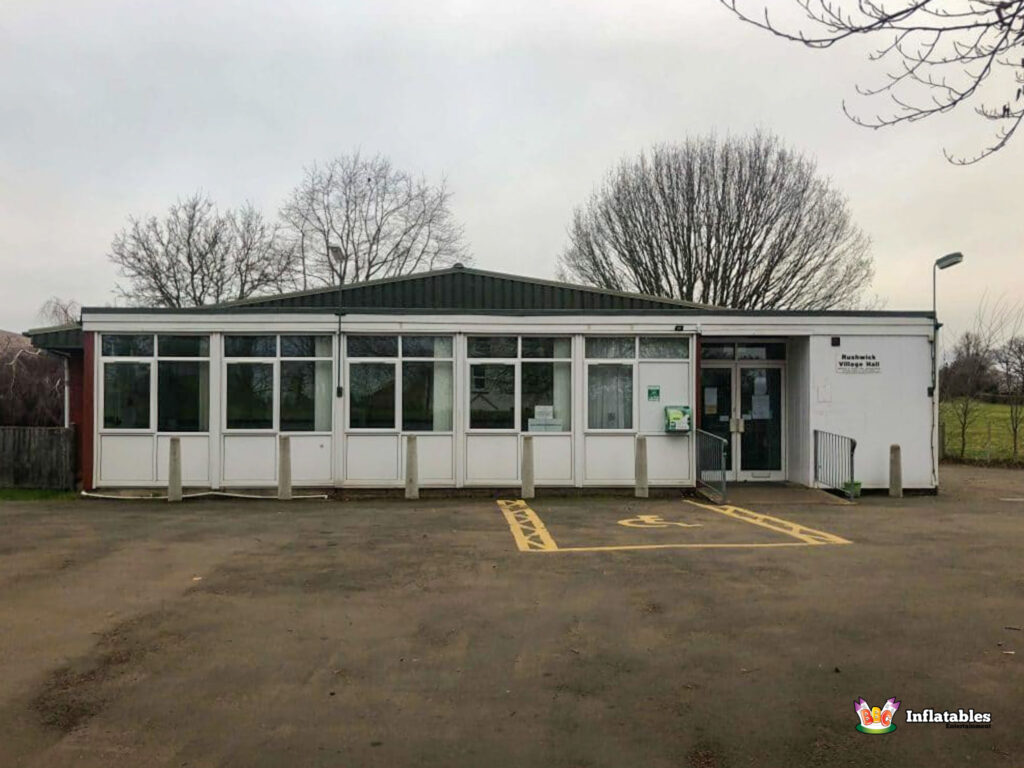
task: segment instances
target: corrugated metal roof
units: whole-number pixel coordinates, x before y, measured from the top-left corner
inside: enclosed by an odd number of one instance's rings
[[[421,313],[428,314],[461,313],[506,315],[654,313],[675,314],[757,315],[910,317],[931,315],[917,312],[735,310],[685,301],[624,292],[455,266],[451,268],[340,286],[184,309],[86,307],[82,313],[205,313],[251,313],[368,312]],[[31,330],[26,333],[36,346],[57,350],[82,348],[81,325],[73,325]]]
[[[531,311],[669,309],[705,309],[709,307],[691,302],[577,285],[455,266],[447,269],[275,296],[249,299],[219,306],[234,310],[252,307],[350,309],[372,308],[385,309],[423,309],[461,311]]]

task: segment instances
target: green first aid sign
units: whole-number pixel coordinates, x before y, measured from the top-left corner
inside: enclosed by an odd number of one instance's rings
[[[660,401],[660,385],[648,385],[647,388],[647,397],[648,401],[655,402]]]

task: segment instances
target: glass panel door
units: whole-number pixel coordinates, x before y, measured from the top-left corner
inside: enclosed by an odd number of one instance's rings
[[[740,416],[743,420],[743,430],[740,440],[740,468],[746,479],[779,479],[783,470],[782,409],[782,370],[778,367],[738,366]]]
[[[700,427],[705,431],[727,440],[726,457],[726,467],[731,472],[733,468],[733,440],[730,428],[730,419],[733,409],[733,365],[726,367],[702,367],[701,372],[701,412]]]

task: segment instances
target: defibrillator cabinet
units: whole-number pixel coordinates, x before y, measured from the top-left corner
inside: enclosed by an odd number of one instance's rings
[[[675,434],[685,434],[690,432],[692,419],[691,410],[690,406],[665,406],[664,410],[665,418],[665,432]]]

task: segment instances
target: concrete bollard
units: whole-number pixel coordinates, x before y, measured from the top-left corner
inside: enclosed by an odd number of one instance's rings
[[[182,472],[181,445],[179,437],[171,437],[169,445],[169,462],[167,498],[169,502],[181,502],[183,497],[182,484]]]
[[[638,435],[636,439],[635,450],[635,498],[648,498],[649,494],[647,447],[646,436]]]
[[[896,444],[890,445],[890,472],[889,497],[903,498],[902,464],[901,457],[901,447]]]
[[[418,449],[416,436],[411,435],[406,438],[405,494],[405,498],[411,500],[419,499],[418,462]]]
[[[529,435],[523,435],[521,478],[522,478],[521,499],[532,499],[535,495],[534,470],[534,454],[533,437]]]
[[[292,479],[290,449],[290,436],[279,436],[278,467],[278,499],[287,501],[292,499]]]

